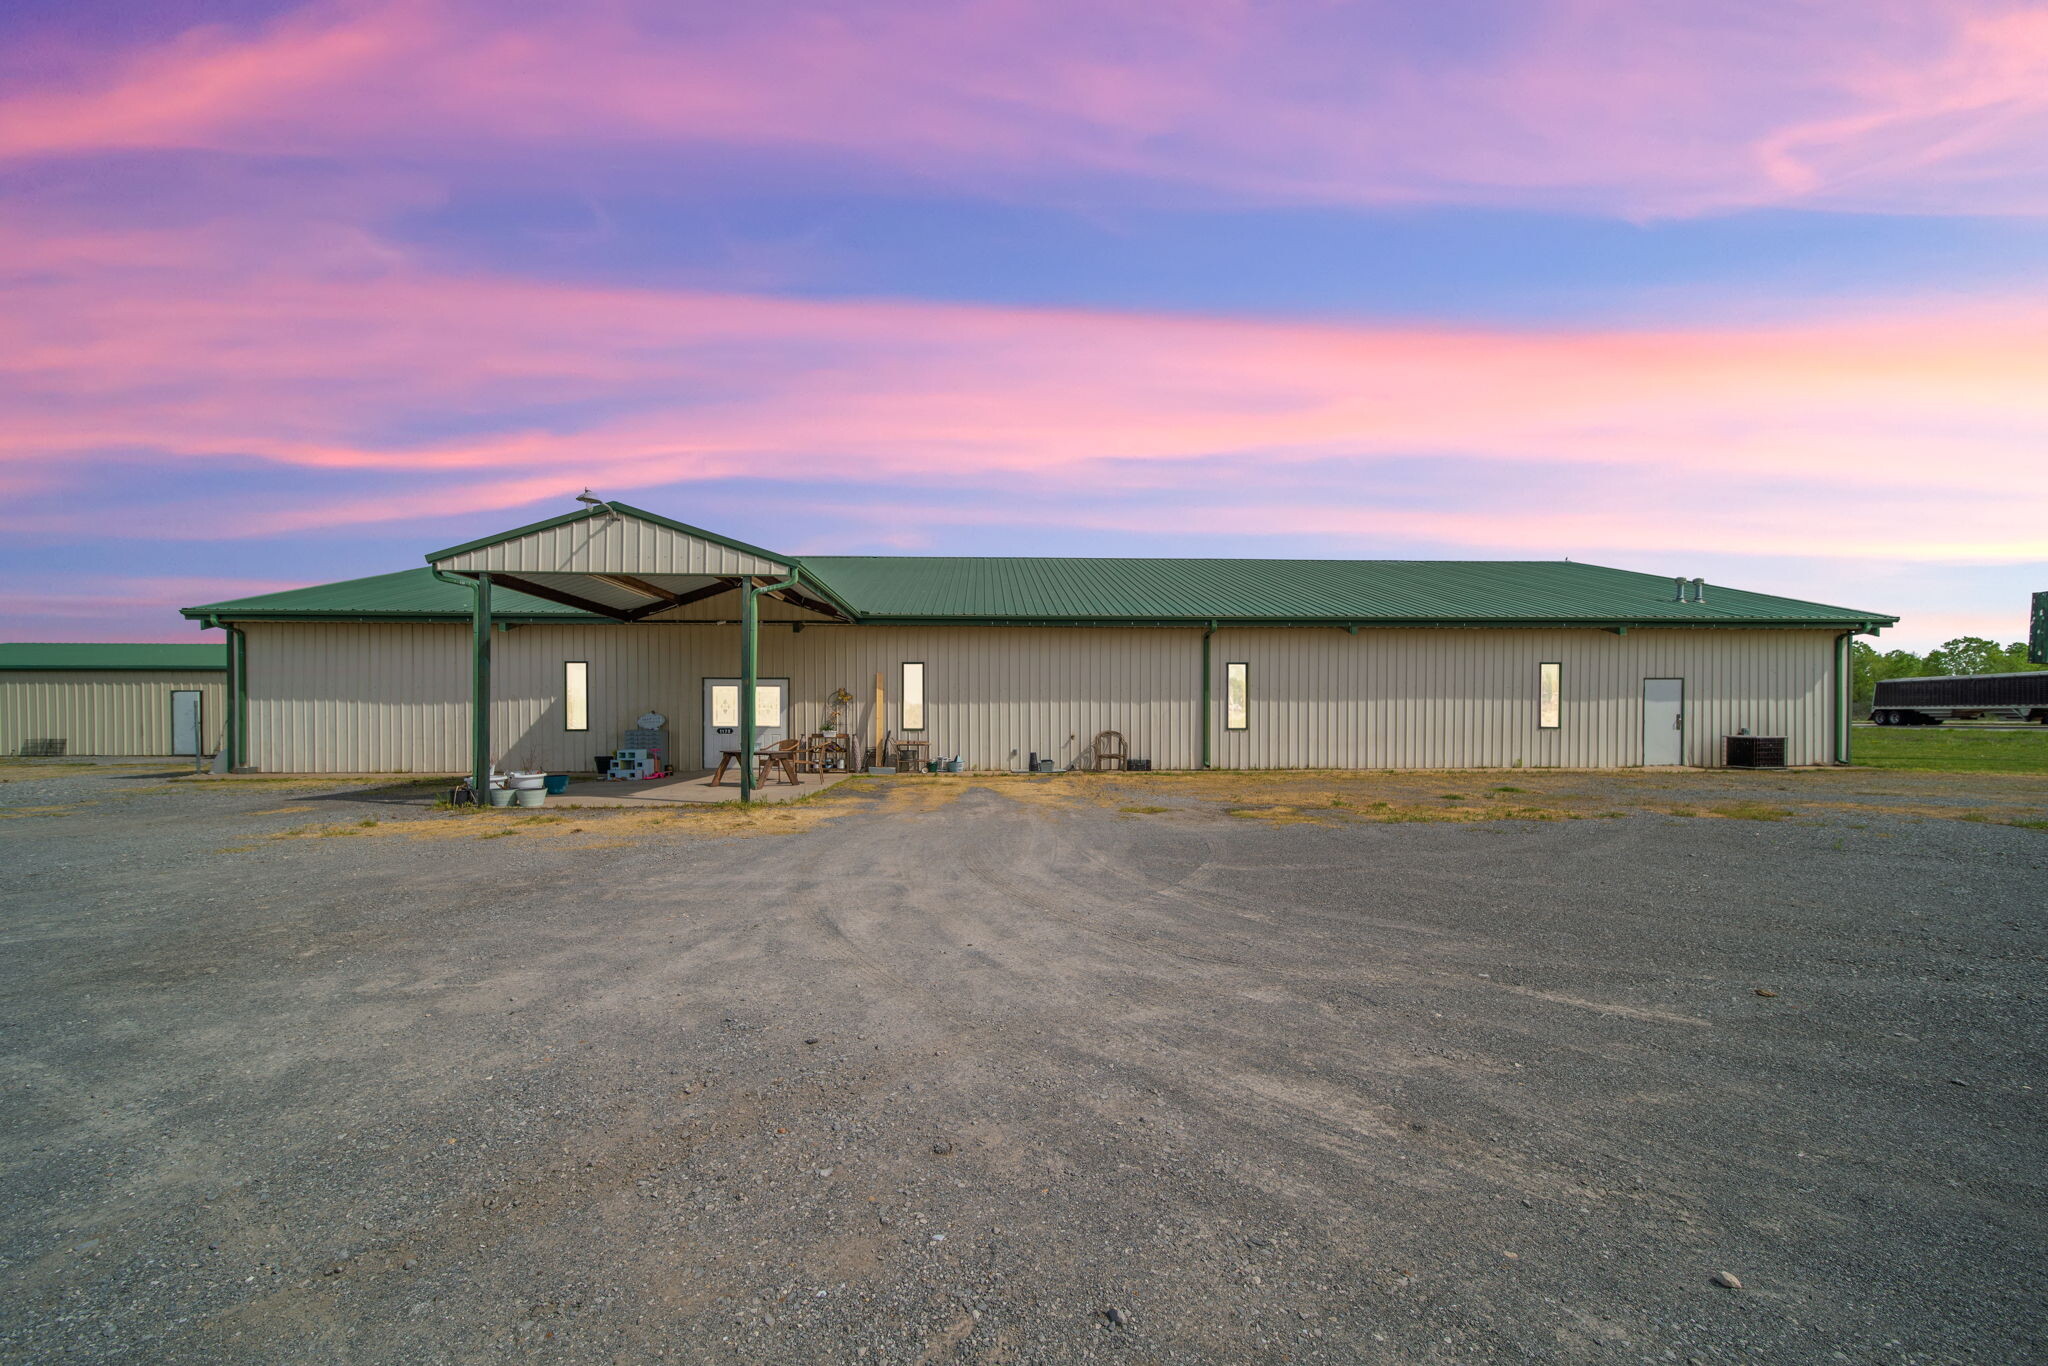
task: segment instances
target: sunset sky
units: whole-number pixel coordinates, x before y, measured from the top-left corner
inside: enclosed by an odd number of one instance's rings
[[[863,0],[859,3],[249,3],[11,0],[0,23],[0,639],[192,639],[176,606],[419,565],[425,551],[567,510],[582,487],[789,552],[1581,559],[1903,615],[1879,644],[1924,648],[1959,633],[2021,639],[2031,590],[2048,589],[2048,6],[1932,0],[1445,0],[1350,4],[1297,0]]]

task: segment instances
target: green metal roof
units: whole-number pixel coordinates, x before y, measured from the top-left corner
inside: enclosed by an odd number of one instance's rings
[[[1895,622],[1893,616],[1708,585],[1703,603],[1675,602],[1673,578],[1567,561],[1408,561],[1084,558],[804,557],[800,566],[856,608],[862,620],[905,621],[1269,622],[1326,624],[1569,625],[1881,625]]]
[[[228,622],[272,619],[322,620],[469,621],[471,593],[465,586],[438,579],[431,569],[421,568],[185,608],[180,613],[190,619],[218,618]],[[492,593],[493,614],[498,620],[548,622],[609,620],[501,587]]]
[[[1514,626],[1812,626],[1874,628],[1896,622],[1893,616],[1708,585],[1705,603],[1676,602],[1672,578],[1567,561],[1404,561],[917,557],[781,557],[846,604],[856,621],[884,623],[1308,624]],[[182,609],[188,619],[465,621],[470,610],[468,589],[418,569]],[[610,620],[501,587],[494,595],[494,615],[502,620],[599,622]]]
[[[77,671],[142,670],[191,672],[196,671],[224,671],[228,665],[225,642],[161,644],[141,643],[0,643],[0,670]]]
[[[785,556],[619,503],[611,502],[433,553],[433,561],[599,515],[633,517],[797,569],[805,587],[830,599],[849,620],[872,623],[1415,625],[1474,626],[1788,626],[1874,629],[1897,622],[1888,615],[1709,585],[1703,602],[1677,601],[1672,577],[1566,561],[1281,560],[1176,558]],[[468,620],[471,597],[466,585],[441,579],[428,568],[182,609],[195,619]],[[515,621],[602,621],[611,619],[503,587],[494,597],[494,616]]]

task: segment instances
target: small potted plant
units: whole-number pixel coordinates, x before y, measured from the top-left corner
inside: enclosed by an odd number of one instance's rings
[[[853,700],[851,694],[843,688],[838,689],[828,698],[831,708],[820,728],[820,733],[829,736],[834,735],[838,732],[843,708]]]

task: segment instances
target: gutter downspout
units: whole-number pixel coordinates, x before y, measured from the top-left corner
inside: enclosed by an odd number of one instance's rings
[[[468,586],[472,590],[471,787],[474,802],[480,806],[488,804],[488,787],[492,765],[490,749],[491,737],[491,581],[489,573],[480,573],[468,578],[449,575],[435,566],[431,571],[436,578],[448,583]]]
[[[1217,628],[1213,620],[1204,629],[1201,649],[1200,768],[1206,770],[1212,767],[1212,714],[1213,710],[1212,653],[1211,640]]]
[[[758,664],[759,596],[796,586],[801,580],[800,571],[792,568],[788,579],[777,583],[756,586],[751,580],[744,586],[742,611],[740,726],[741,742],[740,803],[751,804],[755,782],[755,742]]]
[[[1837,636],[1835,652],[1835,694],[1834,719],[1835,723],[1834,750],[1835,763],[1842,765],[1851,764],[1851,709],[1853,689],[1850,643],[1854,632],[1844,631]]]

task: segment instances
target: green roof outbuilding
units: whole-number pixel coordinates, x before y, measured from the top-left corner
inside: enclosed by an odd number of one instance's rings
[[[228,663],[225,643],[0,643],[0,671],[225,671]]]

